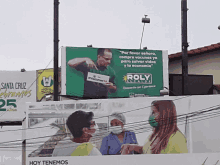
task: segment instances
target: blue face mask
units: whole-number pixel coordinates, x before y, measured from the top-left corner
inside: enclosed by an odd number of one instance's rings
[[[155,117],[152,113],[149,118],[149,124],[153,127],[157,127],[158,125],[158,123],[155,119]]]

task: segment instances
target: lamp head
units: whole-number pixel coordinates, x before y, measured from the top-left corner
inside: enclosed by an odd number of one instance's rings
[[[142,18],[142,23],[150,23],[150,18]]]

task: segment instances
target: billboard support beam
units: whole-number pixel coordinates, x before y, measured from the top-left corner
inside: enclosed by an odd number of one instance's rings
[[[22,165],[26,165],[26,117],[22,122]]]
[[[141,47],[143,36],[144,31],[145,23],[150,23],[150,18],[147,18],[147,15],[145,15],[145,18],[142,18],[142,23],[144,23],[142,33],[141,39],[140,48],[141,50]]]
[[[22,165],[26,165],[26,140],[23,140],[22,143]]]
[[[188,60],[187,47],[189,46],[187,40],[187,9],[188,11],[187,6],[187,0],[182,0],[181,3],[181,8],[182,24],[182,95],[187,95],[188,93],[188,88],[187,90],[188,84]]]
[[[59,0],[54,0],[54,101],[58,101],[58,51],[59,43],[58,28],[59,22],[58,24],[59,4]]]

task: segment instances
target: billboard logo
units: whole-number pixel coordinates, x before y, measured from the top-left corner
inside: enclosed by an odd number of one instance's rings
[[[146,73],[127,73],[127,75],[123,77],[123,78],[126,83],[131,83],[146,84],[152,84],[152,74]]]
[[[47,77],[43,77],[42,82],[41,80],[41,84],[45,87],[51,87],[53,85],[53,81],[51,76]]]

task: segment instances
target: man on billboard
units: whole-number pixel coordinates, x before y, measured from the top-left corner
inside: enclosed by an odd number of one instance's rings
[[[95,124],[96,126],[95,121],[92,120],[94,116],[93,112],[87,112],[79,110],[80,111],[76,111],[69,116],[66,123],[68,128],[71,133],[73,137],[72,139],[68,140],[61,141],[55,148],[52,155],[53,157],[58,156],[95,156],[102,155],[98,149],[96,148],[94,144],[90,142],[90,140],[92,136],[95,132],[96,131]]]
[[[73,68],[74,68],[78,71],[82,72],[84,75],[84,93],[83,97],[86,98],[107,98],[109,93],[107,92],[112,93],[116,92],[117,88],[115,84],[115,71],[109,66],[111,62],[112,58],[112,53],[110,49],[100,48],[98,50],[97,57],[97,61],[94,61],[87,57],[81,58],[75,58],[68,61],[68,65]]]

